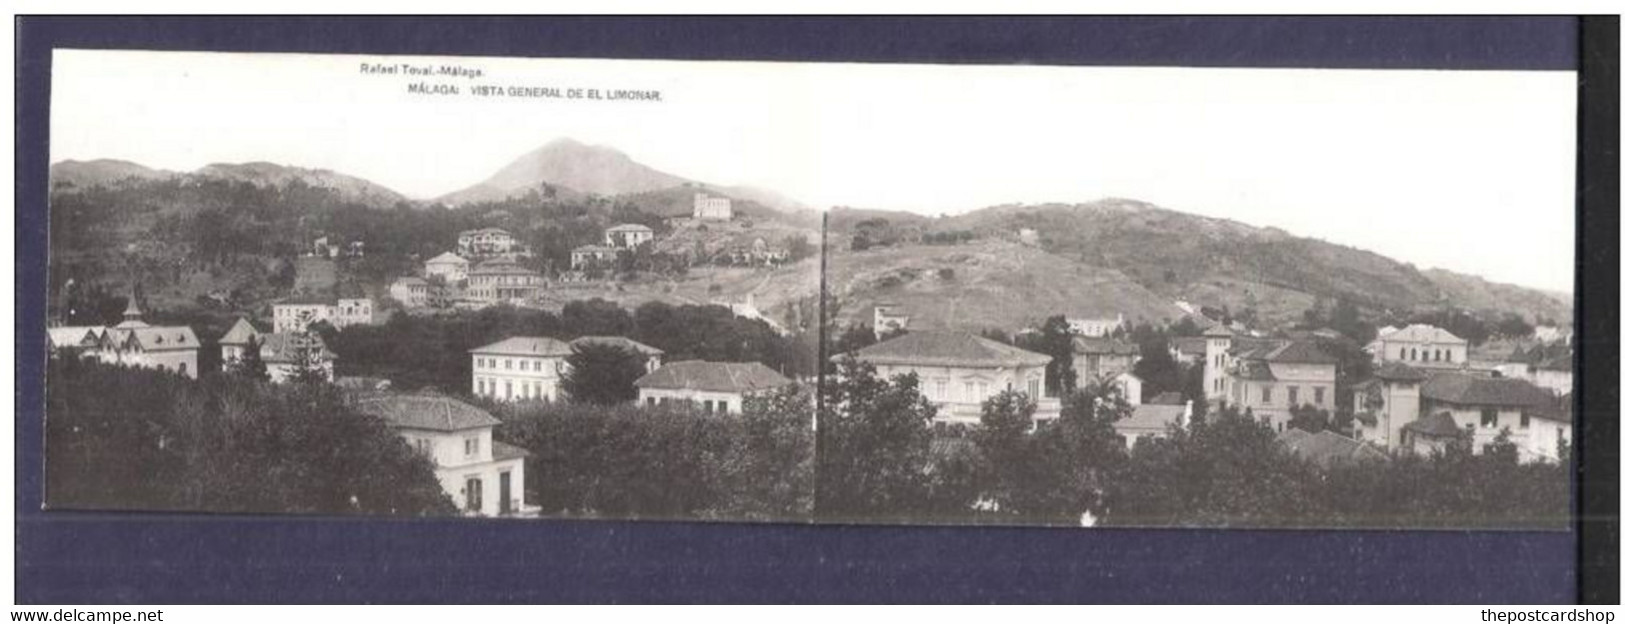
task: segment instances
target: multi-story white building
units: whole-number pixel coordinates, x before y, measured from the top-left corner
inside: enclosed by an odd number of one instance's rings
[[[422,453],[434,463],[436,475],[444,491],[462,512],[469,515],[502,516],[536,513],[537,509],[524,504],[525,480],[524,460],[528,453],[521,448],[493,440],[492,429],[501,422],[488,413],[472,405],[438,394],[420,393],[377,396],[359,400],[356,404],[360,411],[381,418],[399,433],[411,447]]]
[[[1119,313],[1113,318],[1081,318],[1067,317],[1066,321],[1071,332],[1075,335],[1089,337],[1103,337],[1109,335],[1113,332],[1124,327],[1124,317]]]
[[[1250,410],[1256,418],[1282,432],[1291,418],[1290,409],[1296,406],[1310,406],[1330,412],[1335,409],[1337,359],[1323,352],[1311,341],[1287,340],[1239,349],[1230,354],[1234,359],[1226,373],[1229,394],[1223,400],[1240,411]]]
[[[489,256],[513,253],[517,246],[513,235],[505,230],[493,227],[460,232],[458,236],[458,253],[467,256]]]
[[[1396,361],[1412,366],[1430,369],[1465,369],[1468,363],[1468,342],[1441,328],[1425,324],[1414,324],[1380,335],[1365,348],[1373,355],[1373,361],[1377,363]]]
[[[373,320],[373,308],[371,299],[363,297],[332,298],[301,295],[273,304],[273,329],[275,333],[296,333],[308,331],[313,324],[324,321],[335,328],[342,328],[354,325],[371,324]]]
[[[413,276],[404,276],[394,281],[389,288],[390,296],[408,308],[417,308],[427,306],[430,301],[430,290],[431,284],[425,279]]]
[[[667,364],[635,381],[641,403],[650,406],[679,402],[690,402],[708,413],[726,414],[743,410],[745,398],[789,385],[792,381],[757,362],[710,362],[694,360]]]
[[[1520,461],[1549,461],[1558,459],[1560,444],[1572,439],[1571,411],[1566,402],[1524,380],[1481,376],[1454,372],[1439,372],[1422,383],[1419,400],[1419,412],[1424,416],[1402,428],[1399,445],[1402,449],[1413,452],[1435,452],[1449,445],[1460,445],[1479,453],[1504,432],[1518,449]]]
[[[1140,356],[1138,345],[1132,342],[1109,338],[1079,335],[1072,337],[1073,355],[1073,367],[1080,385],[1103,380],[1132,371]]]
[[[1028,351],[969,333],[957,331],[919,331],[905,334],[838,357],[852,357],[875,366],[877,374],[886,378],[907,374],[918,375],[922,394],[938,408],[937,421],[944,423],[979,424],[983,402],[1006,389],[1023,392],[1037,404],[1035,420],[1049,420],[1059,416],[1060,399],[1045,397],[1046,367],[1053,358],[1048,355]]]
[[[445,252],[424,262],[424,277],[431,279],[438,279],[447,284],[453,285],[458,284],[467,279],[470,266],[469,261],[461,256],[450,252]]]
[[[733,216],[731,200],[725,197],[714,197],[703,193],[699,193],[694,196],[693,207],[693,218],[701,220],[730,220]]]
[[[502,401],[525,400],[554,400],[560,398],[560,383],[565,367],[565,360],[573,351],[569,344],[552,338],[516,336],[471,350],[472,364],[472,376],[471,391],[474,395]]]
[[[1421,418],[1420,389],[1427,376],[1423,371],[1400,362],[1389,361],[1378,365],[1373,372],[1373,377],[1352,386],[1354,415],[1353,434],[1356,440],[1367,441],[1393,452],[1401,447],[1401,434],[1405,427]]]
[[[484,262],[475,267],[468,275],[467,297],[475,301],[485,303],[521,303],[533,301],[538,297],[543,286],[543,280],[539,273],[522,267],[512,260],[498,259]]]
[[[639,224],[620,224],[605,230],[605,245],[611,247],[632,249],[653,240],[654,232],[652,228]]]

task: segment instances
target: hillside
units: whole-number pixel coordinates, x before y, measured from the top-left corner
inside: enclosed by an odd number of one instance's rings
[[[1439,269],[1429,269],[1423,273],[1438,286],[1448,301],[1457,306],[1469,309],[1494,309],[1501,308],[1525,310],[1526,319],[1533,324],[1542,317],[1561,325],[1572,323],[1572,298],[1559,294],[1507,284],[1491,282],[1480,277]]]
[[[212,164],[199,169],[194,175],[213,178],[245,182],[262,187],[282,187],[297,182],[313,187],[331,190],[343,200],[380,207],[389,207],[398,202],[409,201],[406,197],[382,185],[363,179],[324,169],[312,169],[280,165],[263,162],[251,162],[240,164]]]
[[[173,172],[154,169],[132,162],[112,159],[98,159],[87,161],[66,160],[51,165],[49,170],[50,182],[53,188],[59,185],[71,187],[87,187],[99,185],[110,185],[128,180],[147,180],[167,178],[177,175]]]
[[[1052,315],[1099,317],[1121,314],[1132,320],[1159,322],[1180,317],[1183,313],[1168,300],[1117,271],[1088,266],[1032,247],[1002,240],[984,240],[960,245],[924,245],[877,248],[859,252],[831,249],[829,282],[842,303],[837,317],[844,322],[869,322],[873,304],[883,302],[902,304],[912,313],[911,328],[1015,329],[1035,325]]]
[[[435,201],[454,206],[475,202],[499,200],[540,188],[545,184],[561,186],[585,193],[609,196],[650,191],[679,186],[690,181],[656,170],[635,161],[622,152],[608,147],[587,145],[572,139],[564,138],[552,141],[516,159],[485,180],[468,188],[439,197]]]
[[[928,232],[970,231],[980,238],[1013,239],[1022,227],[1037,231],[1042,249],[1085,265],[1115,270],[1162,297],[1235,310],[1251,308],[1267,323],[1291,321],[1319,298],[1343,298],[1375,314],[1453,305],[1476,311],[1513,311],[1532,319],[1537,315],[1568,317],[1569,304],[1529,288],[1501,285],[1491,288],[1420,271],[1416,267],[1367,251],[1314,239],[1297,237],[1281,230],[1177,212],[1132,200],[1110,199],[1084,204],[1003,205],[930,221],[924,228]]]

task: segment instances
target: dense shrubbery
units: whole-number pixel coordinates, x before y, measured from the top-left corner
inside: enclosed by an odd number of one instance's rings
[[[497,429],[498,438],[531,450],[526,470],[531,502],[540,504],[545,514],[601,517],[796,520],[810,518],[813,490],[812,396],[808,388],[795,386],[747,400],[741,412],[708,415],[679,405],[647,409],[630,403],[610,406],[563,403],[531,402],[494,406],[494,412],[504,423]]]
[[[351,410],[333,388],[324,384],[272,385],[224,375],[197,381],[155,370],[125,368],[78,360],[52,360],[47,373],[46,438],[46,502],[53,508],[162,510],[261,513],[365,513],[413,515],[451,513],[454,509],[443,493],[428,459],[410,449],[383,421]]]

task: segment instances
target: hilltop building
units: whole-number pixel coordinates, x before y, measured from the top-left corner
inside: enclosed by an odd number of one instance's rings
[[[594,266],[605,267],[614,267],[621,250],[616,247],[600,245],[585,245],[571,250],[571,270],[584,271]]]
[[[1076,335],[1088,337],[1106,337],[1115,331],[1124,327],[1125,321],[1123,315],[1119,313],[1113,318],[1079,318],[1067,317],[1066,321],[1070,331]]]
[[[515,336],[471,350],[473,375],[471,391],[474,395],[501,401],[526,400],[555,400],[561,397],[559,385],[565,368],[565,360],[572,352],[570,345],[554,338]]]
[[[511,259],[494,259],[480,263],[468,275],[466,295],[469,299],[482,304],[509,303],[517,304],[533,301],[539,296],[544,282],[539,273],[522,267]]]
[[[654,232],[652,228],[639,224],[620,224],[605,230],[605,246],[617,248],[632,249],[654,240]]]
[[[693,360],[666,364],[633,382],[639,392],[638,400],[647,406],[662,405],[674,402],[689,402],[701,406],[705,413],[725,414],[742,409],[746,398],[790,385],[792,381],[758,362],[712,362]]]
[[[875,366],[877,373],[883,378],[912,373],[919,377],[922,394],[938,408],[937,421],[943,423],[979,424],[982,404],[988,399],[1005,390],[1024,392],[1037,403],[1036,420],[1050,420],[1059,417],[1060,403],[1058,399],[1044,396],[1046,385],[1046,367],[1053,358],[1048,355],[1028,351],[969,333],[954,331],[922,331],[908,333],[837,357],[852,357]]]
[[[197,357],[200,344],[193,330],[187,326],[153,326],[146,323],[136,298],[131,296],[121,322],[113,327],[100,332],[95,349],[95,358],[108,363],[170,371],[195,379],[198,375]]]
[[[1464,369],[1468,363],[1468,342],[1441,328],[1425,324],[1414,324],[1386,333],[1382,333],[1366,347],[1376,363],[1395,361],[1403,362],[1411,366],[1432,369]]]
[[[882,339],[894,333],[907,330],[910,317],[908,309],[904,306],[894,303],[878,303],[874,306],[873,315],[873,328],[876,339]]]
[[[442,488],[462,512],[469,515],[500,516],[535,513],[538,509],[524,505],[525,480],[524,461],[528,451],[492,439],[492,429],[501,422],[485,411],[467,403],[433,393],[376,396],[359,400],[355,404],[360,411],[381,418],[400,434],[410,446],[431,459]]]
[[[309,331],[311,325],[320,322],[326,322],[335,328],[341,329],[352,325],[369,324],[373,323],[373,304],[369,297],[351,297],[335,298],[307,295],[300,295],[273,304],[273,328],[276,333],[297,333]]]
[[[699,220],[731,220],[733,215],[731,200],[725,197],[715,197],[702,193],[696,193],[693,202],[693,218]]]
[[[458,284],[467,279],[471,262],[455,253],[446,252],[432,258],[424,263],[424,276],[432,280],[437,278],[447,284]]]
[[[514,253],[517,249],[517,244],[512,234],[500,228],[491,227],[460,232],[458,236],[457,248],[460,255],[471,257],[481,257],[508,254]]]

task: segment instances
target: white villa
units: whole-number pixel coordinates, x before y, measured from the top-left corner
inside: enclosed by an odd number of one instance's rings
[[[1572,440],[1572,412],[1566,405],[1567,399],[1558,400],[1549,393],[1524,380],[1488,377],[1459,373],[1437,373],[1421,385],[1419,412],[1425,415],[1402,429],[1400,444],[1403,449],[1414,452],[1430,452],[1451,444],[1466,444],[1475,452],[1480,452],[1504,430],[1518,449],[1521,462],[1557,460],[1560,441]]]
[[[272,382],[281,383],[288,381],[301,365],[308,363],[314,364],[321,369],[328,380],[334,380],[333,366],[338,357],[327,346],[319,334],[312,332],[285,333],[262,333],[246,319],[240,317],[220,340],[222,370],[226,370],[234,363],[241,360],[251,343],[258,348],[260,357]]]
[[[1067,317],[1066,321],[1072,333],[1079,336],[1094,337],[1103,337],[1124,326],[1125,318],[1119,313],[1113,318],[1081,318]]]
[[[1304,404],[1331,412],[1335,409],[1337,359],[1323,352],[1313,342],[1300,340],[1262,342],[1256,345],[1239,347],[1229,354],[1234,360],[1225,374],[1229,394],[1222,399],[1240,411],[1251,410],[1255,418],[1282,432],[1291,417],[1290,408]]]
[[[460,254],[470,256],[486,256],[506,254],[514,252],[517,247],[513,235],[505,230],[493,227],[460,232],[458,236],[458,250]]]
[[[878,375],[885,378],[912,373],[919,377],[922,394],[938,407],[937,422],[946,423],[979,424],[983,402],[1006,389],[1024,392],[1037,403],[1036,421],[1058,418],[1060,410],[1060,399],[1044,396],[1046,384],[1046,367],[1053,357],[1032,352],[969,333],[958,331],[920,331],[905,334],[837,357],[853,357],[875,366]]]
[[[1353,385],[1354,437],[1358,440],[1368,441],[1390,451],[1399,449],[1403,430],[1421,417],[1420,389],[1427,376],[1423,371],[1400,362],[1386,362],[1376,366],[1372,378]]]
[[[731,220],[733,214],[731,200],[725,197],[713,197],[703,193],[697,193],[693,201],[693,218],[700,220]]]
[[[701,406],[705,413],[725,414],[743,409],[744,400],[753,395],[786,386],[794,382],[757,362],[710,362],[694,360],[667,364],[640,378],[634,384],[639,390],[638,402],[651,406],[679,402],[689,402]]]
[[[564,360],[572,353],[572,346],[554,338],[515,336],[471,350],[472,362],[472,393],[476,396],[487,397],[502,401],[525,400],[554,400],[560,397],[559,387],[565,364]]]
[[[652,228],[639,224],[620,224],[605,230],[605,245],[610,247],[631,249],[653,240],[654,232]]]
[[[457,284],[467,279],[471,262],[461,256],[450,252],[445,252],[424,262],[424,274],[426,278],[438,278],[447,284]]]
[[[1376,363],[1399,361],[1411,366],[1434,369],[1464,369],[1468,362],[1468,342],[1441,328],[1425,324],[1415,324],[1381,334],[1366,347]]]
[[[359,411],[381,418],[397,431],[408,443],[433,461],[436,475],[444,491],[462,512],[469,515],[500,516],[535,513],[538,509],[524,505],[525,480],[524,459],[528,454],[524,449],[492,440],[492,429],[501,422],[482,409],[439,394],[422,393],[381,396],[357,401]]]
[[[472,300],[483,303],[522,303],[534,300],[541,292],[543,281],[539,273],[522,267],[512,260],[498,259],[484,262],[475,267],[468,275],[468,287],[465,294]]]
[[[296,296],[273,305],[273,330],[277,333],[296,333],[308,331],[311,324],[324,321],[336,328],[342,328],[353,325],[370,324],[374,321],[372,300],[364,297],[334,298],[306,296]]]

